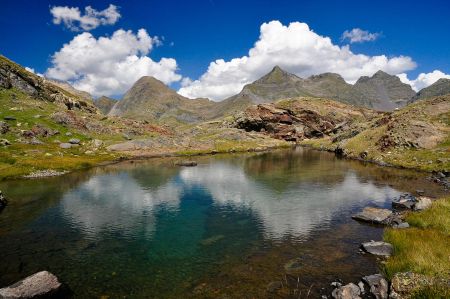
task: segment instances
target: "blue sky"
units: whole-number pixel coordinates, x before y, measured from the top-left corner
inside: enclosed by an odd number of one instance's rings
[[[80,77],[90,75],[102,76],[93,69],[60,70],[71,66],[61,62],[66,56],[62,55],[57,66],[51,57],[84,31],[88,31],[95,40],[102,36],[111,37],[118,29],[131,30],[131,34],[136,34],[142,27],[150,37],[159,36],[159,42],[153,41],[149,52],[132,49],[130,55],[136,55],[140,58],[148,56],[154,63],[160,63],[162,57],[173,59],[176,63],[176,71],[171,64],[156,66],[147,61],[135,75],[147,72],[177,89],[182,85],[187,87],[184,93],[189,96],[207,96],[218,99],[228,95],[272,68],[274,64],[280,64],[288,70],[303,76],[318,72],[340,70],[334,66],[324,65],[315,69],[314,65],[306,66],[302,60],[293,65],[277,56],[262,55],[260,59],[268,59],[259,64],[239,62],[239,66],[226,64],[214,73],[207,73],[208,66],[217,59],[224,59],[225,64],[234,58],[249,56],[248,52],[260,38],[262,24],[276,20],[284,27],[287,39],[296,38],[295,34],[310,33],[300,29],[294,34],[289,26],[293,22],[306,23],[311,31],[322,37],[330,37],[333,46],[341,47],[348,45],[353,54],[363,54],[369,57],[385,55],[388,60],[397,57],[410,57],[415,67],[406,61],[404,66],[393,67],[394,61],[381,67],[392,73],[407,73],[408,78],[419,87],[426,85],[425,81],[413,81],[421,73],[427,74],[437,70],[450,75],[450,2],[446,1],[353,1],[251,1],[215,0],[181,1],[30,1],[17,0],[13,1],[1,0],[0,23],[0,53],[25,66],[32,68],[37,72],[48,74],[48,69],[58,67],[59,79],[67,79],[78,87],[93,88],[94,94],[105,93],[118,97],[130,83],[121,78],[117,78],[121,83],[98,83],[102,88],[96,89],[91,85],[100,81],[81,81]],[[49,12],[52,7],[78,7],[82,15],[87,5],[98,11],[106,9],[110,4],[116,5],[120,18],[112,24],[105,24],[89,30],[74,31],[63,24],[54,24],[54,16]],[[372,41],[350,43],[349,39],[341,40],[343,32],[357,27],[378,36]],[[239,78],[238,82],[218,86],[231,77]],[[350,83],[358,73],[344,74],[344,78]],[[282,30],[279,25],[272,22],[271,26]],[[299,47],[298,53],[310,50]],[[366,65],[367,69],[363,74],[370,72],[372,68]],[[204,75],[199,82],[192,82]],[[72,71],[77,74],[70,78]],[[282,51],[278,55],[288,55]],[[230,67],[235,69],[231,74]]]

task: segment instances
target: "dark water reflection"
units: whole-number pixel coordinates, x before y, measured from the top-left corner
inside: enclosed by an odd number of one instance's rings
[[[379,239],[382,232],[380,228],[362,225],[351,220],[349,215],[367,205],[385,206],[400,192],[423,189],[430,195],[439,195],[441,191],[438,186],[429,183],[422,174],[378,167],[337,159],[333,155],[308,150],[298,149],[259,154],[231,155],[198,158],[199,167],[181,168],[173,166],[174,159],[163,159],[132,163],[128,162],[72,174],[58,178],[1,183],[0,188],[13,199],[10,205],[0,216],[0,251],[2,255],[0,266],[0,285],[6,285],[36,271],[47,269],[59,276],[73,289],[76,298],[97,298],[104,295],[113,298],[262,298],[270,296],[266,291],[267,284],[284,278],[283,264],[293,258],[302,258],[303,267],[299,275],[298,288],[311,289],[311,294],[317,297],[322,292],[321,288],[337,277],[349,280],[378,271],[374,259],[357,254],[358,243],[371,239]],[[287,297],[290,290],[284,290],[278,296]]]

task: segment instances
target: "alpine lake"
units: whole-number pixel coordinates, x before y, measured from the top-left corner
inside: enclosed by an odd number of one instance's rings
[[[40,270],[48,270],[69,286],[75,298],[316,298],[331,293],[330,283],[338,279],[346,283],[359,280],[362,276],[380,273],[382,262],[375,257],[359,252],[361,242],[382,239],[383,228],[354,221],[350,217],[367,206],[390,207],[392,199],[402,193],[423,190],[427,196],[441,196],[444,190],[427,179],[428,174],[379,166],[338,158],[334,154],[301,148],[258,153],[232,154],[194,157],[198,164],[195,168],[174,166],[181,158],[157,158],[143,161],[127,161],[50,178],[0,181],[0,188],[10,199],[9,205],[0,215],[0,286],[6,286]]]

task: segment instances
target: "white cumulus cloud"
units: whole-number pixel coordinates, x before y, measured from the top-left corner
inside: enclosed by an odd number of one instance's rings
[[[87,31],[94,29],[101,25],[112,25],[116,23],[121,16],[118,10],[117,6],[110,4],[106,9],[99,11],[95,9],[90,6],[85,7],[83,14],[78,7],[59,6],[55,6],[51,7],[50,12],[53,17],[53,23],[58,25],[62,24],[72,31],[78,31],[82,30]]]
[[[302,77],[325,72],[332,72],[339,73],[348,82],[353,83],[362,75],[373,75],[376,71],[381,70],[391,74],[398,74],[415,68],[416,64],[409,56],[398,56],[389,58],[385,55],[371,56],[353,53],[347,45],[341,47],[332,43],[330,38],[319,35],[310,29],[307,24],[298,22],[291,23],[287,26],[277,21],[261,24],[260,37],[249,51],[248,55],[226,61],[221,59],[211,62],[206,72],[198,80],[184,80],[179,93],[185,96],[193,98],[198,97],[208,97],[215,100],[220,100],[239,92],[245,84],[250,83],[268,72],[276,65],[290,72]]]
[[[35,71],[34,68],[26,67],[25,68],[27,71],[37,75],[41,77],[44,77],[44,75]]]
[[[355,28],[349,31],[347,29],[342,35],[341,39],[343,40],[347,40],[351,43],[359,43],[371,41],[374,41],[379,38],[381,34],[379,33],[370,33],[369,31],[363,30],[359,28]]]
[[[418,91],[422,89],[431,85],[437,81],[442,78],[450,79],[450,74],[446,74],[439,70],[434,70],[433,72],[427,73],[420,73],[417,77],[417,78],[412,80],[408,79],[408,77],[406,73],[402,73],[397,75],[403,83],[405,83],[411,85],[414,90]]]
[[[126,31],[121,29],[114,32],[112,36],[95,38],[91,33],[85,32],[77,35],[52,56],[52,66],[48,68],[45,75],[48,77],[69,82],[73,84],[75,88],[86,91],[95,96],[105,95],[110,96],[123,94],[136,81],[143,76],[153,76],[167,84],[181,80],[181,76],[177,72],[177,63],[175,59],[162,57],[160,61],[153,61],[148,55],[154,47],[161,43],[158,37],[150,37],[145,29],[141,29],[135,34],[131,31]]]

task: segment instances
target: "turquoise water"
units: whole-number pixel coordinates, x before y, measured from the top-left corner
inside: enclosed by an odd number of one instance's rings
[[[268,283],[283,280],[283,287],[276,296],[296,299],[300,292],[310,292],[311,299],[329,291],[329,283],[337,278],[350,281],[379,271],[373,258],[358,253],[358,245],[364,241],[381,238],[383,229],[351,221],[350,216],[365,206],[389,206],[391,198],[402,192],[423,189],[430,195],[440,194],[440,187],[430,184],[422,174],[392,169],[385,169],[352,161],[339,160],[331,154],[301,149],[267,153],[197,157],[198,167],[185,168],[174,166],[177,159],[157,159],[146,161],[126,162],[54,178],[1,182],[0,189],[11,198],[10,204],[0,215],[0,286],[7,285],[35,272],[46,269],[54,273],[71,288],[75,298],[260,298],[275,296],[267,291]],[[286,275],[284,265],[293,258],[300,258],[303,267],[294,275]]]

